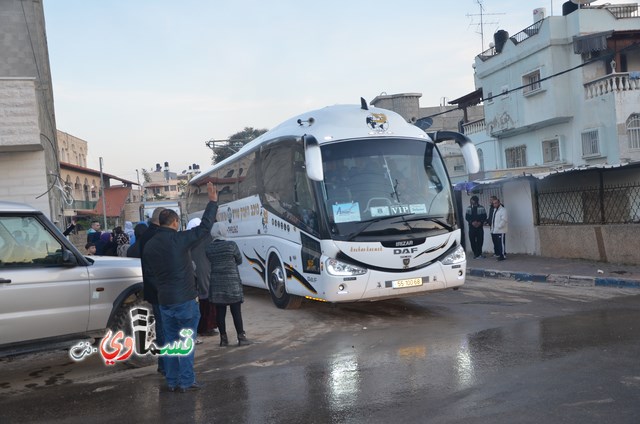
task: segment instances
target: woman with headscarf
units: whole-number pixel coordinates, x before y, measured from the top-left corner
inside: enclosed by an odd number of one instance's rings
[[[193,262],[199,301],[199,307],[201,316],[198,324],[197,331],[198,335],[203,337],[215,335],[217,326],[215,306],[208,300],[210,280],[210,264],[205,252],[205,248],[213,239],[208,235],[195,246],[191,250],[191,257]],[[187,231],[201,224],[201,218],[192,218],[187,225]]]
[[[106,231],[101,233],[99,240],[95,243],[96,249],[96,255],[101,256],[117,256],[117,243],[113,239],[112,233]]]
[[[249,344],[243,326],[241,311],[241,305],[243,301],[243,289],[237,266],[242,263],[242,256],[236,243],[226,239],[227,231],[225,223],[221,222],[215,222],[211,230],[212,241],[206,248],[206,255],[211,265],[209,296],[209,301],[215,304],[218,327],[220,334],[220,346],[228,346],[228,339],[226,331],[225,319],[227,306],[229,306],[238,338],[238,345]]]
[[[125,234],[129,237],[129,244],[132,245],[135,243],[135,233],[133,223],[130,221],[125,221],[124,230],[123,230]]]

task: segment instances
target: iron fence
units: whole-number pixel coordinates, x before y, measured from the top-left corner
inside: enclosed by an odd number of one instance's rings
[[[607,224],[640,223],[640,183],[631,183],[633,184],[606,185],[599,187],[588,187],[580,189],[551,189],[538,191],[536,196],[537,210],[537,225],[582,225]]]

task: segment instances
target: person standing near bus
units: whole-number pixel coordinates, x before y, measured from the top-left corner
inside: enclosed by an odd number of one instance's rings
[[[228,346],[228,340],[225,321],[227,306],[229,306],[237,334],[238,345],[250,344],[244,331],[241,310],[241,305],[243,301],[243,288],[238,269],[238,265],[242,263],[242,256],[236,243],[227,239],[227,229],[224,222],[216,222],[211,229],[212,242],[206,248],[206,253],[211,265],[209,300],[216,305],[216,317],[220,334],[220,347]]]
[[[492,199],[492,205],[494,209],[491,218],[491,232],[494,249],[498,261],[502,261],[506,259],[506,235],[508,227],[508,219],[506,210],[497,197]]]
[[[211,235],[208,234],[195,246],[191,250],[191,255],[194,267],[196,282],[198,290],[199,306],[201,317],[198,324],[198,335],[203,337],[217,334],[216,328],[217,328],[215,305],[209,301],[210,273],[210,263],[205,251],[206,248],[212,240]],[[192,218],[187,225],[187,230],[194,228],[202,223],[200,218]]]
[[[487,219],[487,214],[485,208],[479,204],[479,197],[474,195],[470,199],[470,205],[466,208],[465,219],[468,224],[468,234],[472,250],[474,254],[474,259],[479,259],[484,257],[482,254],[482,250],[484,239],[484,223]]]
[[[164,331],[162,323],[162,318],[159,307],[157,289],[150,275],[149,267],[143,257],[145,244],[156,234],[159,227],[159,215],[166,208],[162,207],[158,207],[154,209],[151,217],[148,222],[148,228],[141,234],[136,243],[137,247],[132,253],[133,257],[137,257],[141,259],[141,265],[143,277],[143,299],[151,304],[155,321],[156,336],[155,341],[156,345],[165,346],[164,335]],[[159,355],[158,362],[157,371],[165,376],[165,357]]]
[[[200,225],[190,230],[180,231],[180,218],[176,212],[167,208],[159,214],[159,227],[155,235],[144,246],[142,255],[152,281],[157,289],[159,307],[166,344],[182,343],[181,333],[188,329],[195,340],[200,314],[198,304],[198,295],[190,250],[210,232],[218,208],[217,199],[217,190],[210,181],[207,187],[209,201],[204,211]],[[183,392],[200,389],[201,385],[196,382],[194,367],[195,345],[187,355],[169,356],[165,357],[165,375],[169,390]]]

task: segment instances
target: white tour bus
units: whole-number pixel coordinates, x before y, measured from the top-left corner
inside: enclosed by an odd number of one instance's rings
[[[245,285],[268,289],[278,308],[294,308],[299,306],[303,298],[331,302],[373,301],[459,287],[464,283],[466,267],[465,253],[461,245],[461,230],[457,223],[451,185],[443,161],[433,140],[454,139],[461,147],[470,172],[478,172],[478,158],[475,148],[463,134],[451,132],[426,133],[394,112],[377,108],[370,108],[363,99],[361,105],[337,105],[314,111],[290,119],[247,144],[237,153],[193,178],[188,186],[187,211],[190,219],[201,215],[207,201],[206,184],[210,180],[219,187],[218,221],[226,222],[229,238],[236,242],[244,258],[239,272]]]

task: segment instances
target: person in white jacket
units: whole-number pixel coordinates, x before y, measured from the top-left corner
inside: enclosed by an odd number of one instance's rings
[[[508,228],[508,219],[506,210],[497,197],[492,199],[493,212],[491,217],[490,228],[492,239],[494,246],[494,250],[497,256],[497,260],[501,261],[506,259],[506,249],[505,245],[506,239],[506,235]]]

